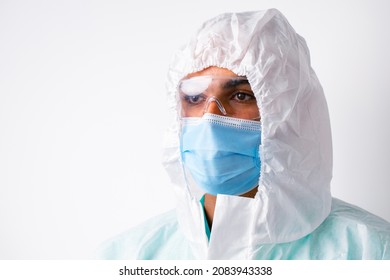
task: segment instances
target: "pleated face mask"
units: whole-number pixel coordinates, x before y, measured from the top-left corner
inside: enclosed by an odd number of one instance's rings
[[[258,185],[260,173],[260,166],[259,147],[261,139],[261,122],[235,118],[206,113],[202,117],[190,118],[182,118],[181,149],[182,160],[187,173],[189,172],[198,187],[202,189],[207,193],[214,195],[220,194],[233,195],[240,195],[249,191]]]

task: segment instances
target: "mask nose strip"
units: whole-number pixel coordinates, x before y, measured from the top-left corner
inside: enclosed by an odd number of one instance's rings
[[[223,105],[222,104],[216,97],[212,96],[208,98],[206,105],[204,109],[204,113],[207,113],[208,109],[210,105],[210,103],[214,101],[217,105],[217,106],[221,113],[225,116],[227,115],[227,113]]]

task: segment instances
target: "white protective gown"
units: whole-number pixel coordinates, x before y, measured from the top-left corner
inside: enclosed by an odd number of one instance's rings
[[[328,109],[321,85],[310,65],[309,51],[303,38],[296,33],[282,14],[276,9],[262,11],[222,14],[204,23],[189,43],[177,52],[169,70],[168,79],[169,108],[172,122],[166,137],[163,163],[169,175],[177,197],[176,209],[148,221],[143,224],[108,241],[103,246],[102,257],[109,259],[390,259],[390,223],[357,207],[331,197],[330,186],[332,175],[332,143]],[[262,136],[260,148],[261,170],[258,191],[254,199],[218,194],[210,239],[206,236],[204,212],[200,200],[204,193],[185,178],[180,153],[180,106],[177,96],[178,81],[188,74],[202,70],[210,66],[226,68],[241,76],[246,76],[256,97],[261,114]]]

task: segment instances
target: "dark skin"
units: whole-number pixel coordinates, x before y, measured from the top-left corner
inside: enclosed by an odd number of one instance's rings
[[[206,216],[207,221],[211,230],[212,227],[213,219],[214,215],[217,197],[213,195],[209,194],[205,194],[204,204],[204,208]],[[194,77],[198,76],[209,75],[228,76],[237,77],[237,75],[228,69],[211,66],[201,71],[190,74],[188,77]],[[221,115],[221,112],[215,102],[211,102],[208,108],[207,112],[209,113]],[[254,198],[257,192],[257,188],[255,185],[252,190],[244,194],[239,196],[250,198]]]

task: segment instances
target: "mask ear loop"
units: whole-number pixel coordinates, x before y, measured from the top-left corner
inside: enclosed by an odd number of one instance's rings
[[[207,113],[208,109],[210,105],[210,103],[214,101],[217,105],[217,106],[221,113],[225,116],[227,115],[227,113],[224,107],[220,101],[219,100],[219,99],[213,96],[212,96],[208,98],[207,101],[206,105],[204,109],[203,114]]]

